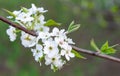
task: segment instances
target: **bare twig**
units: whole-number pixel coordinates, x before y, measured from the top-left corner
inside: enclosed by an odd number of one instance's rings
[[[98,57],[109,60],[120,63],[120,59],[115,57],[103,54],[97,52],[93,52],[93,51],[80,48],[79,48],[75,46],[71,45],[73,49],[79,52],[90,55]],[[12,26],[25,32],[29,34],[34,36],[38,36],[35,32],[28,30],[25,28],[19,25],[15,24],[7,19],[5,18],[0,16],[0,20],[10,25],[11,26]]]

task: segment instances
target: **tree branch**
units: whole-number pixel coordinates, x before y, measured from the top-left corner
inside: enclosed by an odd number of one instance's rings
[[[90,55],[98,57],[109,60],[120,63],[120,59],[115,57],[103,54],[97,52],[93,52],[93,51],[80,48],[79,48],[75,46],[71,45],[73,49],[79,52]],[[3,17],[0,16],[0,20],[10,25],[11,26],[12,26],[25,32],[29,34],[37,37],[38,36],[35,32],[28,30],[25,28],[19,25],[15,24],[7,19]]]
[[[87,54],[94,56],[95,56],[109,60],[120,63],[120,59],[115,57],[104,54],[99,53],[97,52],[93,52],[93,51],[80,48],[79,48],[75,46],[73,46],[71,45],[73,49],[77,51],[82,53]]]
[[[12,26],[25,32],[31,35],[36,36],[38,35],[34,32],[29,30],[28,30],[25,28],[19,25],[15,24],[7,19],[1,16],[0,15],[0,20],[10,25],[11,26]]]

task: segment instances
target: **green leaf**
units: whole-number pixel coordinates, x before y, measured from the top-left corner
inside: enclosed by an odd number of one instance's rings
[[[68,34],[69,33],[73,32],[79,29],[80,28],[80,24],[75,24],[74,26],[74,21],[72,21],[69,26],[67,32],[68,30]]]
[[[108,43],[108,41],[106,41],[102,46],[100,50],[101,50],[102,53],[107,54],[113,54],[117,51],[113,48],[113,46],[110,47]]]
[[[28,9],[24,7],[22,7],[22,11],[26,13],[28,12]]]
[[[54,21],[54,20],[51,19],[49,20],[45,23],[45,26],[60,26],[61,24]]]
[[[74,21],[72,21],[69,26],[68,29],[69,31],[71,26],[72,27],[74,25]]]
[[[14,13],[6,9],[2,9],[5,11],[9,14],[15,18],[16,16]]]
[[[81,54],[76,51],[72,49],[72,53],[74,53],[77,58],[78,58],[87,59],[81,55],[79,55]]]
[[[18,33],[22,31],[18,29],[16,29],[15,33]]]
[[[113,54],[117,51],[116,50],[112,48],[108,48],[108,49],[102,51],[102,53],[109,54]]]
[[[103,51],[107,49],[108,49],[109,45],[108,46],[108,41],[107,41],[102,45],[101,50],[102,51]]]
[[[51,66],[54,68],[52,68],[55,73],[58,69],[55,65],[54,65]]]
[[[100,50],[97,46],[93,38],[90,42],[91,46],[97,51],[101,51]]]
[[[39,62],[43,61],[44,57],[43,55],[40,59],[39,57]]]

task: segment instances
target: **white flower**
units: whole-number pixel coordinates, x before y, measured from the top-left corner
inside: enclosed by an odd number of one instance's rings
[[[38,16],[35,16],[35,19],[34,19],[35,30],[36,30],[36,26],[38,27],[38,26],[44,26],[45,23],[46,23],[44,15],[41,14],[41,15]],[[37,28],[38,30],[39,28]],[[39,25],[37,26],[37,25]]]
[[[17,11],[13,11],[14,16],[8,16],[8,18],[13,20],[20,25],[29,30],[33,30],[38,36],[33,36],[25,32],[21,31],[20,30],[21,34],[20,40],[21,38],[21,44],[25,47],[31,48],[32,53],[34,57],[35,61],[39,62],[41,66],[41,59],[44,59],[45,61],[45,65],[50,65],[53,70],[61,69],[65,62],[71,60],[69,59],[75,57],[75,55],[76,54],[72,53],[72,46],[71,48],[70,44],[75,44],[71,39],[67,37],[67,33],[64,28],[60,30],[56,27],[54,27],[51,31],[53,32],[50,32],[50,28],[46,26],[45,25],[46,22],[43,13],[47,12],[48,11],[43,9],[45,8],[41,7],[39,8],[32,4],[32,7],[28,9],[26,8],[22,8],[21,10]],[[10,26],[8,30],[6,31],[9,36],[11,42],[15,40],[17,35],[16,34],[16,29],[14,27]],[[15,15],[15,19],[14,17]]]
[[[37,40],[40,40],[41,39],[43,43],[50,38],[50,34],[47,32],[39,32],[38,35]]]
[[[33,47],[36,43],[37,38],[24,32],[21,32],[21,41],[23,46],[26,47]]]
[[[53,57],[49,57],[47,54],[45,57],[45,61],[46,59],[45,64],[48,65],[49,65],[53,63],[57,64],[57,62],[56,62],[60,57],[60,55],[58,54],[54,55]]]
[[[51,65],[51,69],[55,69],[54,68],[53,66],[57,67],[59,69],[62,67],[65,62],[66,61],[62,61],[61,58],[62,57],[58,54],[54,55],[54,56],[50,58],[50,56],[49,58],[47,54],[45,57],[45,64],[47,65]]]
[[[24,23],[26,23],[31,21],[35,18],[31,17],[31,14],[29,13],[25,13],[23,12],[19,14],[16,18],[16,20],[20,21]]]
[[[42,47],[43,49],[42,45],[38,44],[37,44],[35,49],[31,49],[32,52],[34,57],[35,57],[35,61],[40,62],[39,59],[43,57],[43,54]]]
[[[76,44],[71,40],[73,39],[67,38],[66,37],[65,41],[70,44]]]
[[[13,11],[13,14],[17,16],[21,13],[21,9],[20,11]]]
[[[32,6],[29,10],[30,11],[34,14],[38,13],[36,12],[43,13],[47,12],[47,10],[43,10],[45,9],[43,7],[39,8],[37,8],[33,3]]]
[[[12,41],[16,40],[16,35],[17,37],[16,33],[16,29],[14,27],[10,26],[9,25],[9,29],[6,30],[6,32],[9,36],[11,42]]]
[[[45,20],[45,17],[42,15],[41,14],[39,18],[40,24],[44,24],[47,23],[43,20]]]
[[[66,43],[64,37],[60,36],[62,37],[55,37],[55,42],[62,48],[66,47],[68,45],[67,41]]]
[[[53,28],[51,35],[54,36],[59,36],[66,37],[66,34],[64,29],[60,30],[59,29],[55,27],[56,28]]]
[[[44,43],[47,39],[48,41],[48,39],[50,36],[51,35],[47,32],[38,32],[38,36],[36,40],[36,42],[37,44],[40,40]]]
[[[64,56],[65,56],[65,58],[69,61],[71,56],[71,58],[75,57],[74,53],[71,52],[72,48],[72,47],[68,45],[69,46],[67,46],[63,49],[61,51],[61,55]]]
[[[37,30],[39,32],[49,32],[49,27],[44,26],[40,24],[36,24],[38,25],[35,25],[34,30]]]
[[[44,54],[47,54],[49,56],[47,57],[52,57],[57,54],[58,54],[59,51],[57,46],[58,46],[54,41],[48,40],[49,41],[45,41],[44,46],[45,46],[44,49]]]

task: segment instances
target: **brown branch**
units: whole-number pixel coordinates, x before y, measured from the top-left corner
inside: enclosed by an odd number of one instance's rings
[[[72,46],[73,49],[78,51],[79,52],[86,54],[93,55],[91,56],[96,56],[102,58],[116,62],[120,63],[120,59],[115,57],[103,54],[97,52],[93,52],[93,51],[80,48],[76,47],[77,46]]]
[[[97,52],[93,52],[93,51],[80,48],[79,48],[75,46],[71,45],[73,49],[79,52],[90,55],[98,57],[109,60],[120,63],[120,59],[115,57],[103,54]],[[29,34],[34,36],[38,36],[35,32],[28,30],[25,28],[19,25],[15,24],[7,19],[5,18],[0,16],[0,20],[10,25],[11,26],[12,26],[25,32]]]
[[[31,35],[36,36],[38,35],[34,32],[29,30],[28,30],[25,28],[19,25],[15,24],[7,19],[3,17],[0,16],[0,20],[10,25],[11,26],[12,26],[25,32]]]

